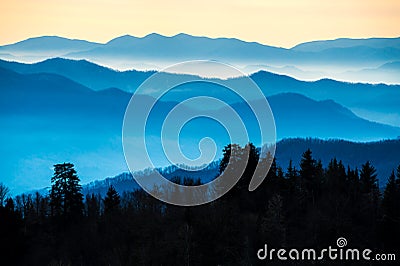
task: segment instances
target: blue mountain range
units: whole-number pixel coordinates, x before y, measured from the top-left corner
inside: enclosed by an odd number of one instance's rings
[[[250,76],[262,90],[265,95],[269,96],[281,93],[298,93],[316,100],[325,100],[330,99],[350,109],[358,115],[365,119],[400,127],[400,85],[395,85],[354,83],[342,82],[327,79],[311,82],[302,81],[283,75],[279,75],[264,71],[260,71]],[[25,64],[0,60],[0,67],[24,74],[50,73],[63,76],[96,91],[111,88],[116,88],[131,93],[145,80],[155,73],[154,71],[118,71],[97,65],[84,60],[77,61],[58,58],[54,58],[33,64]],[[172,94],[166,100],[175,101],[180,101],[188,97],[200,95],[207,91],[207,84],[203,84],[199,87],[193,86],[186,88],[184,93]],[[217,81],[230,86],[239,86],[243,81],[241,77]],[[183,75],[164,73],[165,79],[183,81],[190,77]],[[217,89],[218,96],[229,102],[235,102],[224,92]],[[395,62],[387,67],[396,67]],[[199,77],[200,80],[205,80]]]
[[[21,74],[14,71],[17,66],[23,68],[28,66],[13,63],[9,69],[4,68],[5,64],[0,67],[0,118],[3,129],[1,133],[1,152],[7,155],[7,159],[1,166],[1,170],[14,190],[21,191],[47,186],[52,172],[51,166],[56,162],[71,161],[75,163],[84,183],[126,171],[121,142],[121,131],[124,112],[132,94],[114,87],[96,91],[58,73],[59,74],[42,72]],[[348,109],[332,100],[315,100],[300,94],[277,91],[277,94],[267,96],[275,118],[278,139],[297,137],[313,137],[327,139],[335,138],[357,141],[365,141],[395,138],[400,135],[400,128],[373,122],[360,118]],[[209,136],[216,141],[218,153],[215,159],[220,158],[222,149],[229,141],[222,128],[206,120],[200,120],[191,125],[180,138],[183,143],[197,143],[202,137]],[[157,140],[165,114],[180,102],[167,98],[159,102],[148,130],[148,134]],[[240,102],[229,103],[247,124],[249,132],[256,132],[257,128],[246,103]],[[83,61],[77,61],[77,65],[83,64],[91,69],[100,69],[106,71],[100,77],[105,78],[107,73],[111,75],[124,75],[124,72],[117,72],[94,66]],[[289,81],[302,83],[293,79],[262,72],[251,77],[258,82],[271,75]],[[199,85],[192,92],[189,85],[186,98],[201,92]],[[196,157],[197,149],[186,150],[188,156]],[[174,74],[165,74],[169,77],[181,79],[186,75]],[[143,102],[151,100],[152,95],[141,95]],[[158,166],[167,166],[168,162],[160,158]],[[142,77],[151,73],[129,72],[133,76],[137,73]],[[225,113],[225,109],[217,109],[213,112]],[[358,84],[342,84],[349,88]],[[224,98],[224,92],[214,95]],[[138,170],[142,168],[138,157]],[[225,82],[235,82],[234,78]],[[188,106],[187,112],[193,112]],[[65,61],[69,64],[75,62]]]
[[[301,74],[304,66],[321,66],[322,74],[328,64],[345,70],[337,75],[351,75],[360,80],[366,75],[379,81],[383,72],[389,80],[398,75],[400,58],[399,38],[354,40],[350,39],[304,43],[290,49],[275,47],[233,39],[198,37],[182,34],[171,37],[152,34],[142,38],[123,36],[104,44],[56,37],[39,37],[0,47],[0,58],[9,60],[0,60],[0,121],[3,126],[0,135],[0,151],[8,157],[0,166],[6,182],[16,193],[40,187],[48,186],[53,164],[66,161],[74,162],[84,184],[127,171],[122,149],[121,138],[122,123],[126,107],[132,95],[141,83],[157,71],[117,70],[108,67],[117,61],[127,66],[134,61],[149,65],[160,65],[188,59],[213,59],[237,63],[243,66],[268,64],[274,69],[293,69]],[[313,81],[304,81],[284,75],[263,71],[258,71],[248,75],[261,89],[268,100],[275,118],[277,138],[280,142],[277,154],[285,167],[289,159],[296,160],[300,153],[300,148],[292,155],[289,147],[312,147],[318,150],[320,146],[312,142],[304,142],[296,138],[340,139],[347,142],[345,146],[357,149],[359,142],[395,139],[400,136],[400,85],[391,85],[343,82],[326,78]],[[247,104],[231,93],[212,84],[213,80],[228,87],[241,85],[246,77],[241,76],[224,79],[195,77],[199,82],[181,86],[178,90],[172,90],[158,102],[146,132],[153,142],[149,152],[161,155],[160,144],[160,131],[165,115],[185,99],[201,95],[216,97],[235,109],[245,123],[252,141],[258,145],[262,145],[257,135],[257,126]],[[217,147],[216,161],[220,158],[223,146],[229,143],[229,138],[221,126],[206,119],[198,119],[183,129],[180,138],[186,156],[193,158],[199,155],[197,144],[201,138],[208,136],[215,140]],[[382,179],[388,174],[383,170],[392,167],[400,161],[400,157],[391,151],[392,155],[385,164],[382,154],[375,159]],[[183,82],[193,77],[186,74],[161,72],[164,82],[179,81]],[[392,144],[378,142],[376,152],[386,153],[396,146]],[[152,101],[156,90],[139,96],[142,103]],[[344,160],[353,166],[359,166],[360,162],[344,153]],[[366,143],[354,157],[365,159],[360,154],[368,154],[369,147]],[[157,157],[157,166],[166,166],[170,163],[163,157]],[[215,108],[211,112],[227,115],[227,108]],[[137,170],[143,169],[144,163],[138,157]],[[186,105],[185,113],[199,112]],[[344,143],[333,142],[333,147],[338,147]],[[328,159],[328,154],[321,154],[323,160]],[[22,63],[17,61],[35,61],[36,63]],[[257,99],[251,99],[253,103],[257,104]]]
[[[400,61],[400,38],[341,39],[309,42],[301,44],[289,49],[271,46],[254,42],[247,42],[232,38],[213,38],[193,36],[182,33],[169,37],[154,33],[141,37],[127,35],[115,38],[106,43],[97,43],[80,40],[73,40],[56,36],[47,36],[31,38],[14,44],[0,46],[0,59],[27,62],[35,62],[54,57],[62,57],[80,60],[84,59],[104,65],[122,69],[132,68],[151,69],[158,69],[170,64],[188,60],[204,59],[221,61],[244,67],[256,64],[263,64],[273,67],[289,66],[298,68],[305,72],[322,72],[316,78],[328,77],[342,80],[357,81],[356,77],[349,75],[343,75],[342,72],[377,68],[387,63]],[[368,82],[398,83],[395,72],[389,76],[381,75],[381,81],[374,78],[368,80],[368,75],[363,75],[362,71],[358,75]],[[285,74],[300,78],[308,75],[302,75],[287,68]]]

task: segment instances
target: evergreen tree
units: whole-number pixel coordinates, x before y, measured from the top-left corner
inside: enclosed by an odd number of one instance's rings
[[[232,148],[232,144],[227,144],[229,145],[225,146],[222,152],[223,154],[223,156],[220,162],[219,169],[219,174],[222,174],[225,170],[229,163],[230,158],[231,156]]]
[[[390,176],[384,192],[382,203],[383,218],[382,227],[381,231],[384,244],[390,248],[400,248],[400,199],[399,172],[398,170],[397,180],[393,170]]]
[[[358,189],[359,181],[359,173],[357,168],[354,169],[354,170],[349,167],[351,166],[348,166],[347,172],[346,174],[347,178],[347,182],[351,187],[353,189]]]
[[[396,184],[398,188],[399,187],[400,189],[400,164],[397,169],[396,178],[397,176],[396,180]]]
[[[97,219],[100,215],[101,198],[100,195],[96,195],[92,193],[91,195],[86,195],[86,199],[85,203],[86,207],[86,214],[89,219]]]
[[[112,214],[118,212],[120,208],[120,196],[113,186],[111,185],[110,185],[107,192],[106,196],[104,199],[104,211],[105,215]]]
[[[245,191],[243,192],[248,192],[248,188],[256,168],[259,161],[259,153],[257,149],[252,143],[248,143],[240,154],[243,157],[239,160],[247,159],[244,157],[248,156],[247,161],[247,165],[245,165],[245,170],[242,175],[242,176],[236,185],[239,189]]]
[[[293,166],[293,162],[291,159],[289,162],[289,165],[287,169],[285,177],[289,180],[291,181],[295,180],[298,176],[298,171],[297,173],[296,167]]]
[[[315,173],[316,165],[316,160],[313,159],[312,155],[312,151],[309,149],[307,149],[302,155],[300,166],[300,176],[305,180],[310,181],[312,180]]]
[[[380,193],[378,185],[378,181],[377,177],[376,170],[368,160],[364,165],[363,163],[360,173],[360,181],[361,203],[360,208],[364,209],[363,210],[360,219],[365,219],[364,226],[367,231],[363,232],[367,239],[374,241],[378,238],[378,220],[380,220],[379,210]]]
[[[223,148],[223,157],[220,162],[219,166],[219,170],[220,178],[218,178],[215,188],[215,193],[221,193],[222,190],[226,190],[226,186],[230,183],[228,179],[236,178],[244,171],[240,171],[246,167],[246,162],[242,162],[241,157],[243,152],[243,148],[236,144],[229,144]],[[227,194],[227,196],[231,197],[235,194],[237,194],[238,188],[238,184],[231,190]]]
[[[346,190],[347,186],[347,182],[346,184],[347,178],[346,171],[342,161],[339,161],[339,163],[335,157],[329,164],[326,173],[326,184],[329,189],[335,194],[342,193]]]
[[[376,170],[371,164],[368,160],[366,163],[362,165],[362,168],[360,172],[360,179],[361,191],[364,193],[368,193],[375,192],[379,191],[378,186],[378,181],[377,177]]]
[[[298,191],[297,189],[298,187],[299,182],[300,183],[298,171],[294,165],[293,167],[293,162],[294,161],[290,160],[285,175],[285,180],[287,180],[287,186],[289,195],[288,199],[292,199],[294,194],[295,195]]]
[[[320,190],[323,170],[321,161],[316,161],[312,156],[312,152],[309,148],[307,151],[303,153],[300,165],[300,172],[299,170],[300,177],[300,181],[299,188],[300,192],[306,199],[310,200],[314,204],[317,196]]]
[[[80,180],[78,177],[73,164],[69,163],[63,163],[54,165],[54,174],[51,180],[52,184],[50,195],[50,199],[51,211],[52,215],[56,217],[62,216],[66,218],[77,217],[81,216],[83,211],[83,196],[81,192],[81,185],[79,184]]]
[[[269,172],[268,171],[267,177],[265,181],[265,186],[264,190],[268,193],[268,197],[280,192],[282,189],[284,185],[284,174],[281,168],[281,167],[278,166],[276,162],[276,158],[272,158],[272,161]],[[268,157],[270,156],[268,153],[267,160],[269,160]]]
[[[400,203],[398,202],[400,190],[396,181],[396,177],[394,171],[392,171],[385,189],[383,198],[382,202],[383,212],[387,219],[396,219],[400,211]]]
[[[219,173],[221,174],[225,171],[228,166],[234,167],[234,164],[238,162],[239,161],[242,154],[243,149],[240,145],[234,144],[229,144],[223,148],[223,157],[221,160],[219,167]]]

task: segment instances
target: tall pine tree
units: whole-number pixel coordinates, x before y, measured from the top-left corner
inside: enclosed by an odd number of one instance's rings
[[[304,196],[306,200],[310,200],[315,205],[316,198],[320,192],[322,179],[323,169],[321,161],[316,161],[312,156],[312,151],[309,149],[303,153],[302,158],[300,163],[299,180],[298,188],[300,192]]]
[[[386,247],[391,248],[400,248],[400,165],[397,172],[397,179],[394,170],[390,176],[383,195],[382,206],[383,215],[382,232],[381,230],[383,240]]]
[[[374,192],[378,190],[378,181],[377,177],[376,170],[371,164],[369,160],[364,165],[363,163],[360,173],[360,181],[361,189],[363,193],[369,193]]]
[[[50,195],[51,213],[53,217],[58,217],[62,216],[66,218],[73,218],[80,217],[82,214],[84,205],[83,204],[83,196],[81,192],[81,185],[79,184],[80,180],[78,177],[73,164],[69,163],[63,163],[54,165],[54,174],[51,180],[52,184]]]
[[[110,187],[109,187],[105,198],[104,199],[104,214],[107,215],[115,213],[119,211],[120,207],[120,196],[113,186],[111,184]]]

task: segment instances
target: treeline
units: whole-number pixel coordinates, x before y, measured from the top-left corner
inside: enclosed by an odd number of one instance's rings
[[[337,237],[345,237],[353,248],[368,248],[376,251],[396,253],[400,247],[400,165],[388,178],[388,182],[384,191],[379,191],[375,167],[366,161],[360,169],[353,169],[334,158],[325,168],[319,160],[314,159],[310,150],[304,151],[297,170],[291,161],[284,171],[271,156],[261,158],[256,148],[250,144],[245,147],[250,153],[248,164],[242,177],[232,190],[216,201],[198,207],[178,207],[158,201],[140,189],[120,195],[111,185],[105,197],[98,195],[82,195],[78,177],[71,163],[55,164],[50,195],[21,195],[12,199],[6,197],[7,189],[4,185],[0,186],[0,232],[2,265],[256,265],[265,263],[257,260],[257,251],[266,244],[275,248],[324,248],[335,245]],[[264,182],[253,193],[247,190],[258,161],[270,160],[271,168]],[[233,150],[242,149],[236,145],[228,145],[224,150],[224,156],[220,164],[220,172],[225,171]],[[189,185],[199,184],[199,180],[175,177],[173,182]],[[345,261],[338,261],[336,265],[343,265]]]
[[[291,139],[285,139],[278,142],[275,155],[278,158],[280,166],[287,167],[291,159],[296,160],[292,163],[299,168],[299,159],[305,150],[311,149],[315,158],[321,159],[324,166],[327,166],[332,158],[340,158],[345,166],[349,165],[352,167],[360,167],[368,160],[372,163],[377,170],[379,181],[379,185],[380,189],[384,189],[387,179],[390,175],[392,170],[396,168],[400,162],[400,139],[392,140],[385,140],[365,143],[361,142],[353,142],[342,140],[325,140],[309,138],[305,139],[299,138],[293,138]]]

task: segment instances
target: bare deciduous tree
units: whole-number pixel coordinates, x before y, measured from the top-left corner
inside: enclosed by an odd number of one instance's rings
[[[3,206],[4,200],[5,200],[7,195],[9,192],[9,188],[7,187],[2,183],[0,183],[0,206]]]

